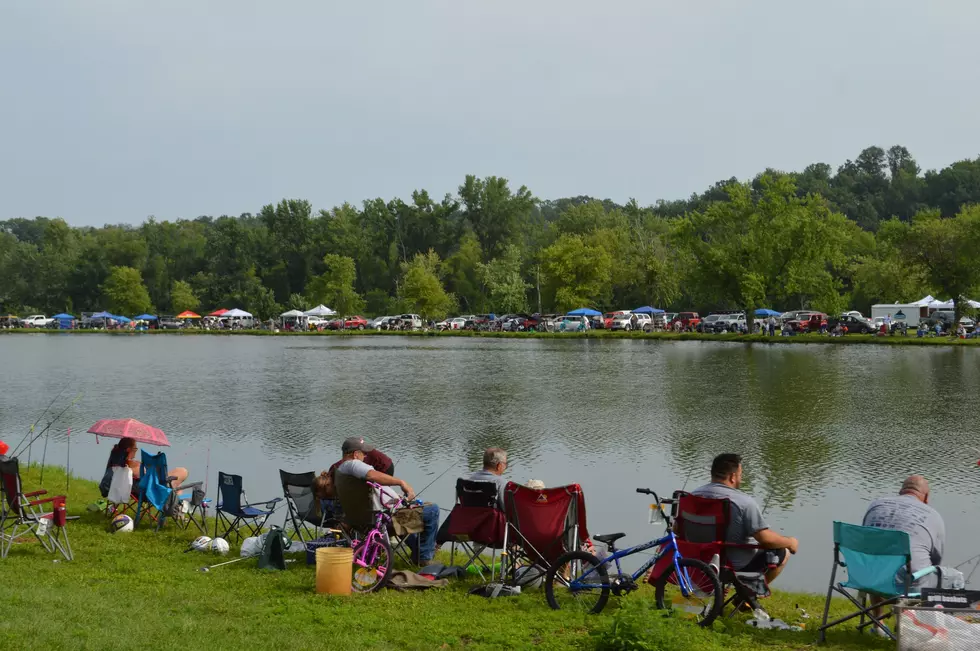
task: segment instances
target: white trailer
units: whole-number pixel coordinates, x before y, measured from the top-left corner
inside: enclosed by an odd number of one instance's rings
[[[880,317],[891,317],[892,322],[900,322],[904,321],[909,327],[917,327],[921,319],[927,318],[929,309],[927,306],[916,303],[909,303],[905,304],[880,304],[872,305],[871,310],[871,317],[872,321]]]

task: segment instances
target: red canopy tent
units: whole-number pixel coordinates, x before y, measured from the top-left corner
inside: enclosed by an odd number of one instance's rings
[[[188,310],[179,314],[174,318],[185,319],[191,318],[189,319],[201,318],[200,315]]]
[[[208,316],[215,317],[219,317],[223,315],[230,310],[226,309],[219,309],[209,314]]]

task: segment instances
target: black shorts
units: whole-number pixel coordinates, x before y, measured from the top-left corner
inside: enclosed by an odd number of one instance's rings
[[[736,571],[742,572],[763,573],[767,571],[771,565],[781,566],[786,557],[788,550],[784,548],[776,550],[759,550],[751,560],[744,566]]]

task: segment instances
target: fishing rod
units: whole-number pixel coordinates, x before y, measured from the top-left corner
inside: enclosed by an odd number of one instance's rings
[[[28,439],[35,429],[38,424],[43,418],[58,399],[70,385],[70,382],[63,387],[63,388],[48,404],[44,411],[42,412],[31,426],[25,435],[12,449],[17,450],[22,445],[24,441]]]
[[[418,499],[418,496],[426,490],[433,484],[440,479],[452,469],[456,465],[453,463],[448,466],[443,472],[422,489],[416,493],[415,498]]]
[[[24,449],[29,450],[34,442],[46,433],[51,427],[55,423],[72,407],[81,399],[83,394],[79,393],[62,411],[58,413],[53,420],[49,421],[46,427],[37,434],[27,443],[26,448],[20,448],[14,453],[9,456],[17,456],[23,453]]]

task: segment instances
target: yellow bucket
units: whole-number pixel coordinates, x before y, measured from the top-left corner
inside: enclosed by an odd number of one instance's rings
[[[353,552],[351,548],[342,547],[321,547],[315,552],[316,568],[316,592],[335,595],[351,595],[352,579]]]

